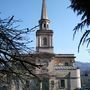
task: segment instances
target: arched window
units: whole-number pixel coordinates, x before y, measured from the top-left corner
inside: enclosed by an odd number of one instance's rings
[[[49,28],[49,25],[47,23],[47,28]]]
[[[47,38],[45,36],[43,39],[43,45],[47,45]]]
[[[44,24],[44,28],[46,28],[46,24]]]

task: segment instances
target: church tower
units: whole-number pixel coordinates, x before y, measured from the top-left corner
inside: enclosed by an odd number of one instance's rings
[[[39,30],[37,30],[36,35],[36,51],[39,52],[53,53],[53,44],[52,39],[53,35],[53,31],[49,29],[50,20],[48,19],[47,14],[46,5],[46,1],[44,0],[42,2],[42,6],[41,19],[39,21]]]

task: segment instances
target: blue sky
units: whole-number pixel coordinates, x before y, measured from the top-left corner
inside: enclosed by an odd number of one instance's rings
[[[89,62],[90,62],[90,54],[85,46],[81,46],[79,54],[77,48],[80,38],[83,33],[84,32],[78,32],[76,35],[74,41],[73,38],[73,29],[76,24],[80,21],[80,17],[77,17],[76,13],[74,13],[70,8],[66,8],[70,5],[70,1],[68,0],[46,0],[47,6],[48,17],[51,22],[50,25],[50,30],[51,28],[54,32],[53,40],[54,50],[55,53],[66,54],[75,54],[76,58],[76,61]],[[15,19],[20,19],[24,21],[22,22],[20,22],[20,28],[31,28],[35,26],[36,25],[38,25],[38,21],[39,21],[41,16],[41,12],[42,0],[0,0],[0,13],[1,11],[0,17],[5,18],[9,16],[15,15]],[[34,32],[29,35],[31,40],[32,38],[34,42],[30,45],[34,47],[35,47],[35,32]]]

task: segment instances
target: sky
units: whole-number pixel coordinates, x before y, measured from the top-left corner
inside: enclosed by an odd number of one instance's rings
[[[70,0],[46,0],[47,9],[48,17],[51,22],[50,25],[50,30],[51,28],[54,32],[53,40],[54,52],[54,53],[61,54],[75,54],[76,58],[75,60],[77,61],[86,62],[90,62],[90,52],[89,54],[88,49],[85,45],[80,47],[80,51],[78,54],[78,44],[81,37],[83,33],[84,32],[78,32],[73,41],[73,29],[78,22],[80,22],[80,16],[78,16],[69,8],[68,7],[70,4]],[[23,21],[19,23],[21,29],[22,28],[31,28],[37,25],[38,25],[38,21],[40,20],[41,14],[42,0],[0,0],[0,13],[1,11],[0,17],[3,18],[7,18],[9,16],[15,15],[13,16],[15,17],[13,18],[22,20]],[[30,41],[32,38],[33,42],[30,45],[33,47],[37,46],[36,45],[36,38],[35,34],[36,32],[37,31],[33,32],[29,35],[26,37],[30,37]]]

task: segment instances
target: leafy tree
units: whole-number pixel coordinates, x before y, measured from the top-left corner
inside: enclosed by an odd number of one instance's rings
[[[75,12],[77,12],[77,15],[81,15],[81,22],[76,25],[74,29],[74,36],[78,30],[81,30],[85,27],[89,27],[90,25],[90,0],[70,0],[71,3],[70,8]],[[87,48],[89,46],[90,42],[90,30],[85,30],[84,33],[81,38],[78,46],[78,52],[81,45],[82,43],[82,46],[85,42],[87,44]]]

